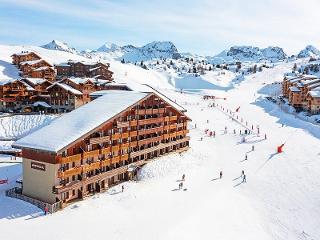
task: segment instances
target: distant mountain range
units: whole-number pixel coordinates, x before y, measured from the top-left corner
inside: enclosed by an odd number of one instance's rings
[[[43,48],[57,50],[74,53],[88,57],[97,57],[105,59],[111,59],[122,60],[133,63],[142,61],[146,61],[154,59],[178,59],[182,57],[186,57],[197,56],[197,58],[203,58],[215,64],[237,62],[237,61],[258,62],[267,61],[274,62],[283,61],[288,57],[282,48],[275,46],[265,48],[261,48],[252,46],[234,46],[229,49],[223,51],[219,54],[215,56],[201,57],[203,56],[196,55],[189,53],[180,53],[174,44],[169,41],[155,41],[147,44],[141,47],[138,47],[131,45],[120,46],[113,43],[106,43],[97,49],[95,50],[88,50],[79,52],[74,48],[71,47],[66,43],[54,40],[49,43],[42,46]],[[295,56],[299,58],[320,56],[320,51],[313,46],[309,45]]]

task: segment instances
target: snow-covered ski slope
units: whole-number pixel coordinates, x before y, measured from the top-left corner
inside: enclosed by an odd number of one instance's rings
[[[281,112],[278,106],[264,100],[263,95],[266,84],[282,80],[283,74],[291,69],[293,64],[281,63],[273,68],[247,77],[232,90],[210,90],[194,93],[180,93],[172,89],[160,90],[188,110],[187,114],[192,118],[191,127],[196,124],[197,128],[190,130],[191,149],[186,153],[169,155],[158,159],[146,165],[140,172],[140,182],[124,182],[125,192],[121,192],[121,186],[114,187],[106,193],[102,193],[73,204],[61,211],[49,216],[44,216],[38,208],[21,201],[4,197],[4,190],[14,185],[14,180],[22,175],[20,165],[0,165],[0,179],[8,176],[10,184],[0,186],[0,239],[7,239],[83,239],[174,239],[265,240],[313,240],[320,239],[320,181],[319,177],[320,167],[320,128]],[[245,143],[241,143],[240,130],[244,131],[244,127],[233,121],[229,117],[221,108],[234,110],[240,106],[240,111],[235,115],[254,126],[259,125],[261,136],[248,135]],[[228,100],[216,100],[217,108],[208,107],[209,101],[202,100],[201,94],[212,94]],[[216,132],[216,138],[210,138],[203,133],[206,128]],[[183,190],[177,190],[182,174],[186,174]],[[276,155],[276,147],[285,142],[284,152]],[[132,71],[126,67],[127,76],[135,75],[136,68],[132,65]],[[242,179],[240,176],[243,169],[247,177],[247,183],[241,183]],[[218,179],[220,170],[223,171],[223,179]],[[251,152],[252,144],[256,149]],[[264,133],[268,135],[264,141]],[[247,153],[248,160],[244,160]],[[224,133],[225,126],[228,131]]]

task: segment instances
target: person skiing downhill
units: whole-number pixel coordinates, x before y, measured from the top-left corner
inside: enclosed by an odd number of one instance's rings
[[[123,184],[121,190],[122,188],[122,192],[124,192],[124,187]]]
[[[185,174],[183,174],[182,177],[182,181],[185,181]]]
[[[245,154],[245,160],[248,160],[247,154]]]
[[[245,175],[244,170],[243,171],[242,169],[241,176],[244,176]]]
[[[220,173],[220,179],[222,179],[223,174],[221,170]]]
[[[254,145],[252,145],[252,151],[254,151]]]

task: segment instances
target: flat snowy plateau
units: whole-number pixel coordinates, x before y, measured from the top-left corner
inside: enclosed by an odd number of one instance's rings
[[[191,148],[187,152],[165,156],[147,164],[139,173],[139,182],[124,182],[125,190],[121,192],[121,185],[112,188],[106,193],[97,194],[82,201],[77,202],[52,215],[44,216],[42,211],[34,206],[19,200],[5,197],[3,191],[15,185],[15,180],[21,177],[22,164],[0,163],[0,178],[9,178],[9,185],[0,185],[0,239],[71,239],[198,239],[289,240],[320,240],[320,147],[320,130],[318,126],[301,120],[281,111],[278,106],[265,100],[264,95],[273,82],[282,80],[283,74],[292,68],[293,63],[281,63],[270,69],[248,76],[239,84],[228,91],[216,90],[206,90],[181,94],[170,87],[164,92],[187,109],[187,113],[193,120],[190,124]],[[248,135],[244,144],[239,133],[244,127],[231,119],[222,108],[234,111],[239,107],[238,118],[248,122],[248,127],[260,125],[260,136]],[[216,100],[217,107],[208,107],[213,102],[202,100],[203,93],[227,98],[227,100]],[[147,75],[142,71],[140,77],[148,76],[150,81],[155,77],[155,87],[161,88],[159,83],[162,78],[150,71]],[[128,72],[122,76],[134,76],[134,66],[128,66],[122,73]],[[185,190],[177,190],[182,174],[186,175],[184,186]],[[204,132],[206,128],[216,132],[216,138],[208,137]],[[284,153],[276,154],[276,147],[284,142]],[[244,170],[248,181],[242,184],[241,170]],[[223,171],[223,178],[219,179],[219,171]],[[123,65],[115,65],[115,68],[124,69]],[[252,152],[252,144],[256,148]],[[223,132],[227,126],[227,133]],[[267,135],[266,141],[263,134]],[[247,153],[248,159],[244,160]]]

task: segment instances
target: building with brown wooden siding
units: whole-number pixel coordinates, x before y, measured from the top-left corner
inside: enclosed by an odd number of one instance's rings
[[[134,178],[138,167],[145,164],[152,159],[173,152],[180,152],[189,149],[189,141],[187,124],[190,119],[179,109],[169,103],[155,93],[145,93],[130,91],[108,91],[110,92],[85,105],[57,119],[47,126],[17,141],[13,146],[22,149],[23,165],[23,194],[49,203],[60,202],[68,202],[74,199],[78,199],[97,192],[101,192],[120,182]]]
[[[25,51],[23,52],[14,54],[10,57],[12,57],[12,63],[17,66],[20,67],[20,63],[23,62],[30,61],[39,60],[42,58],[39,55],[34,52],[31,52]]]
[[[55,82],[55,83],[48,87],[47,90],[50,97],[50,101],[49,103],[52,109],[55,113],[58,113],[69,112],[81,106],[86,103],[83,98],[83,93],[80,91],[65,83],[59,82]]]
[[[319,87],[309,92],[308,93],[307,97],[308,105],[308,111],[313,114],[319,114],[320,112],[320,87]]]
[[[308,111],[310,110],[310,102],[307,98],[309,92],[314,89],[320,86],[320,78],[319,80],[316,76],[308,75],[298,75],[300,76],[292,77],[285,77],[283,81],[282,86],[283,96],[287,98],[288,98],[288,100],[289,104],[298,109]]]
[[[59,78],[66,77],[95,77],[111,81],[113,80],[113,72],[109,70],[110,65],[109,64],[99,63],[93,63],[79,62],[69,61],[69,62],[56,65],[55,67],[57,71],[57,75]]]
[[[11,110],[14,111],[23,111],[23,109],[31,104],[31,97],[35,95],[36,94],[36,90],[31,86],[29,84],[22,80],[17,80],[9,82],[0,85],[0,110],[3,111]]]

